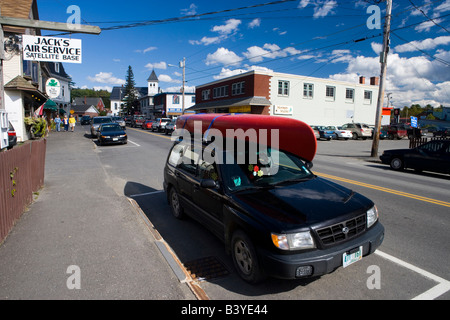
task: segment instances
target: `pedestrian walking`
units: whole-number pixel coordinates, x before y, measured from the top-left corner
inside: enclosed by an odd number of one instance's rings
[[[54,120],[56,128],[56,131],[59,132],[60,132],[60,125],[62,121],[61,120],[59,115],[56,115],[56,118]]]
[[[72,116],[74,115],[70,115],[69,122],[70,131],[73,132],[74,132],[74,128],[75,128],[76,121],[75,117]]]
[[[68,120],[67,115],[65,115],[63,121],[64,127],[64,131],[68,131],[69,125],[69,118]]]

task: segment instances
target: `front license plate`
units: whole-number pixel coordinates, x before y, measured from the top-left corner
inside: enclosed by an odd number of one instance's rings
[[[118,138],[113,138],[113,141],[118,141]]]
[[[355,248],[355,250],[350,250],[354,252],[348,253],[343,253],[343,266],[344,268],[362,259],[363,249],[363,248],[361,245],[359,248]]]

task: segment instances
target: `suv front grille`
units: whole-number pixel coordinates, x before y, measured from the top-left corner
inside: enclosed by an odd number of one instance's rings
[[[342,242],[352,238],[365,231],[366,229],[366,213],[356,217],[333,225],[321,228],[316,230],[316,232],[323,246],[328,246]]]

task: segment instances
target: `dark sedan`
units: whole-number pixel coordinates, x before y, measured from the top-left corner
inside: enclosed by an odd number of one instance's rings
[[[394,170],[402,170],[408,168],[414,169],[419,172],[423,170],[444,173],[450,173],[450,140],[434,140],[412,149],[405,149],[385,150],[383,154],[380,157],[382,163],[387,164]]]
[[[124,130],[119,124],[115,123],[109,123],[105,124],[101,124],[98,130],[97,138],[100,145],[107,144],[114,144],[119,143],[126,144],[127,142],[127,135]]]

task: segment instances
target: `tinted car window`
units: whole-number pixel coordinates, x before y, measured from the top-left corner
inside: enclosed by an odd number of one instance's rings
[[[109,132],[114,131],[118,131],[122,130],[120,126],[121,125],[103,125],[102,127],[102,131],[108,132],[109,130]]]
[[[430,152],[439,152],[442,148],[444,144],[443,142],[439,141],[434,141],[427,144],[425,144],[419,147],[419,149]]]
[[[111,122],[113,120],[110,118],[94,118],[93,121],[94,124],[105,123]]]

